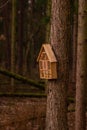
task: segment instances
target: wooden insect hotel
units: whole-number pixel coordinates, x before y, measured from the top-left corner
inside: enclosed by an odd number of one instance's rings
[[[51,45],[49,44],[43,44],[41,48],[40,52],[37,59],[37,62],[39,62],[39,66],[40,76],[41,79],[56,79],[57,77],[57,60],[52,49]]]

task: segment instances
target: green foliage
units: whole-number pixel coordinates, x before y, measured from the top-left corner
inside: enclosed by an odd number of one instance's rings
[[[50,21],[50,16],[45,16],[41,19],[41,23],[45,25],[47,25]]]
[[[74,11],[77,15],[78,13],[78,0],[75,0],[74,9]]]
[[[46,5],[47,1],[48,0],[37,0],[36,3],[37,6],[40,7],[43,5]]]
[[[77,14],[78,12],[78,0],[70,0],[71,12]]]
[[[37,0],[35,4],[34,10],[36,11],[34,12],[42,12],[46,11],[47,0]]]

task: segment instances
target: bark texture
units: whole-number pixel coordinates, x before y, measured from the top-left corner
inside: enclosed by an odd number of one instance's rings
[[[68,64],[69,59],[68,56],[69,42],[70,32],[69,34],[70,26],[70,16],[69,18],[70,12],[70,1],[68,0],[52,0],[52,11],[51,28],[51,37],[50,35],[51,40],[51,44],[52,46],[58,61],[58,71],[57,69],[58,75],[58,79],[56,80],[49,80],[47,86],[47,107],[46,124],[46,130],[66,130],[68,129],[67,120],[67,92],[69,69],[69,62]]]
[[[78,17],[78,38],[77,53],[77,66],[76,81],[76,130],[86,130],[86,98],[87,82],[87,1],[85,0],[79,0],[79,4]]]

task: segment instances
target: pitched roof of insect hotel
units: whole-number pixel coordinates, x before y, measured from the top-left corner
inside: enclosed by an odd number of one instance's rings
[[[40,50],[37,60],[37,63],[40,59],[41,57],[41,53],[43,52],[43,49],[47,55],[48,58],[50,62],[57,62],[57,60],[54,53],[50,44],[43,44]]]

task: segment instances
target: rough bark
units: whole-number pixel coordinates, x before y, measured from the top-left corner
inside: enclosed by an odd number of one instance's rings
[[[47,85],[48,89],[47,98],[47,107],[46,124],[46,130],[66,130],[68,129],[67,120],[67,91],[69,71],[69,65],[68,60],[69,62],[68,55],[69,44],[70,38],[69,40],[70,21],[69,17],[70,13],[70,1],[68,0],[52,0],[52,11],[51,28],[51,44],[52,46],[58,61],[58,71],[57,69],[58,75],[58,79],[56,80],[49,80]]]
[[[77,52],[77,65],[76,80],[76,130],[86,130],[86,98],[87,82],[87,1],[85,0],[79,0],[78,18],[78,37]]]

